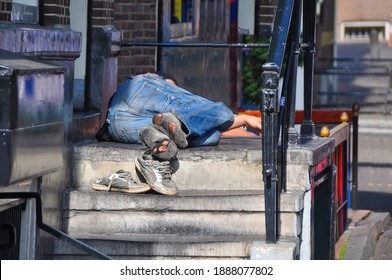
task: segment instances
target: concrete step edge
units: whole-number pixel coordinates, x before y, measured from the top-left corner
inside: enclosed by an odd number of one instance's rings
[[[100,239],[105,239],[111,237],[120,240],[127,240],[129,235],[142,234],[148,235],[151,234],[175,234],[179,236],[193,235],[233,236],[236,235],[265,235],[265,214],[262,212],[233,212],[223,211],[219,212],[207,211],[131,211],[127,212],[123,211],[69,211],[64,218],[64,229],[69,235],[77,236],[81,234],[90,236],[92,238],[100,236]],[[279,215],[279,234],[282,236],[298,236],[301,232],[301,213],[284,212]]]
[[[184,258],[188,257],[193,258],[199,257],[204,258],[242,258],[246,259],[251,258],[251,253],[255,254],[255,250],[267,244],[264,236],[226,236],[222,237],[210,236],[188,236],[179,238],[178,236],[157,235],[159,236],[130,236],[130,240],[126,241],[95,239],[87,239],[83,237],[79,238],[80,241],[116,259],[117,257],[138,258],[168,257],[175,258]],[[73,256],[77,258],[87,254],[83,251],[67,243],[55,240],[53,254],[56,256]],[[285,238],[281,237],[275,246],[277,250],[287,248],[289,244],[294,244],[298,248],[299,238]]]
[[[145,210],[152,211],[265,211],[265,200],[264,193],[260,191],[186,191],[182,192],[177,196],[166,196],[149,193],[145,194],[132,194],[112,192],[96,191],[71,191],[66,194],[66,210],[89,211],[141,211]],[[280,198],[280,212],[298,212],[302,210],[304,206],[304,193],[300,191],[290,191],[281,193]]]

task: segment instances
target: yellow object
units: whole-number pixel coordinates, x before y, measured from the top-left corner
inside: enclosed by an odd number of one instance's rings
[[[348,122],[349,118],[347,113],[346,112],[342,112],[341,116],[340,117],[341,122]]]
[[[330,133],[330,131],[328,127],[329,126],[323,126],[320,131],[320,136],[323,137],[329,137]]]
[[[174,3],[174,16],[180,21],[178,22],[182,22],[182,0],[175,0]]]

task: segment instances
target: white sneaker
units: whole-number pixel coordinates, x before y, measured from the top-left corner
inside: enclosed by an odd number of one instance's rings
[[[146,184],[139,184],[134,181],[131,175],[131,173],[123,170],[119,170],[111,175],[106,177],[100,178],[91,185],[94,190],[105,191],[128,192],[126,193],[142,193],[150,190],[150,187]]]
[[[177,186],[171,178],[172,170],[170,161],[162,161],[154,160],[151,155],[149,151],[145,153],[144,152],[143,156],[136,158],[135,163],[136,168],[141,174],[152,189],[159,193],[167,195],[177,195],[179,191]]]

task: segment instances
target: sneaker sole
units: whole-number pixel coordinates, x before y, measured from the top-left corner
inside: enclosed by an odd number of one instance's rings
[[[147,184],[141,184],[135,185],[135,188],[123,188],[111,186],[110,190],[108,190],[108,186],[99,184],[93,183],[91,187],[95,190],[97,191],[116,192],[131,193],[135,194],[138,193],[143,193],[148,191],[151,189],[149,185]]]
[[[161,116],[156,119],[153,118],[153,124],[162,126],[162,127],[166,129],[170,136],[178,147],[182,149],[187,148],[188,144],[185,133],[183,132],[181,128],[181,124],[180,120],[175,117],[175,115],[171,113],[173,115],[172,117],[167,115],[167,113],[161,113],[162,114],[159,114]],[[170,121],[176,124],[176,128],[174,130],[170,130],[168,126],[169,126]],[[163,115],[166,114],[165,116]]]
[[[144,168],[142,168],[140,163],[137,157],[135,160],[135,166],[136,168],[140,173],[146,181],[149,187],[155,191],[161,194],[167,195],[171,195],[173,196],[178,194],[179,192],[178,190],[174,191],[165,191],[161,189],[153,183],[149,183],[146,178],[142,170]]]

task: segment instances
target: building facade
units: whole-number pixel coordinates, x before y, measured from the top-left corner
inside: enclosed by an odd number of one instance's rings
[[[370,39],[372,29],[376,29],[379,37],[379,41],[389,41],[390,39],[392,16],[392,1],[386,0],[364,1],[365,0],[353,1],[344,0],[336,2],[336,34],[337,42],[358,41],[369,41]]]
[[[238,1],[180,0],[3,0],[0,7],[0,49],[56,66],[64,70],[64,86],[53,92],[53,95],[61,95],[62,104],[63,146],[57,155],[64,164],[59,168],[18,178],[2,184],[0,191],[4,192],[16,190],[38,193],[42,196],[43,222],[59,230],[63,228],[62,213],[65,191],[73,186],[72,173],[72,162],[73,144],[80,140],[94,138],[95,133],[105,119],[109,99],[119,85],[131,75],[151,71],[162,71],[175,75],[182,87],[211,99],[224,102],[234,110],[238,107],[240,96],[240,62],[241,50],[232,48],[190,48],[122,46],[122,42],[217,43],[235,43],[239,40],[237,19]],[[51,252],[52,237],[44,232],[38,230],[34,224],[34,219],[30,218],[29,223],[33,228],[35,240],[25,252],[17,254],[16,258],[42,258]],[[11,151],[17,143],[11,143],[5,148]],[[22,220],[27,218],[32,213],[22,213]],[[46,102],[38,102],[39,106],[45,106]]]
[[[43,164],[48,168],[39,172],[32,172],[23,164],[10,163],[9,171],[20,176],[10,176],[10,181],[2,182],[0,192],[26,192],[39,193],[42,200],[42,221],[48,225],[61,231],[63,226],[62,215],[65,191],[72,186],[72,146],[74,142],[93,135],[102,121],[101,111],[105,111],[106,101],[115,90],[117,85],[117,55],[120,50],[121,33],[113,28],[114,1],[90,1],[50,0],[46,1],[30,0],[6,0],[1,2],[0,11],[0,46],[2,50],[22,55],[18,60],[27,62],[31,59],[62,69],[64,77],[63,84],[52,89],[52,94],[62,100],[60,124],[63,128],[61,133],[63,137],[61,149],[56,149],[52,156],[59,159],[62,165],[51,169],[49,164]],[[23,243],[24,250],[19,250],[14,245],[10,248],[13,258],[30,259],[43,259],[50,252],[53,244],[53,236],[37,229],[34,204],[28,203],[19,216],[23,224],[21,236],[29,239]],[[4,153],[13,156],[15,151],[24,150],[25,161],[31,161],[36,151],[53,148],[50,145],[52,139],[42,139],[35,143],[31,142],[25,147],[26,138],[21,137],[19,141],[11,141],[2,147]],[[50,115],[46,115],[48,102],[39,99],[39,95],[48,89],[41,87],[30,93],[29,98],[38,102],[30,104],[42,108],[35,108],[37,121],[31,123],[29,128],[19,128],[11,124],[11,128],[3,131],[11,135],[22,129],[38,131]],[[13,205],[7,206],[2,199],[2,209],[7,208],[6,215],[1,215],[2,223],[18,223],[18,219],[10,222],[7,217],[17,217],[18,207]],[[15,75],[21,74],[21,80],[30,81],[24,84],[34,86],[32,82],[39,80],[40,73],[30,73],[28,77],[22,75],[22,71],[14,71]],[[12,88],[13,92],[8,96],[24,94],[26,88],[18,86]],[[36,143],[41,143],[41,147],[35,147]],[[10,252],[5,252],[7,259]],[[23,200],[17,200],[23,205]]]

